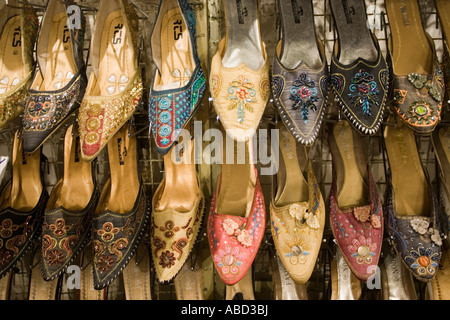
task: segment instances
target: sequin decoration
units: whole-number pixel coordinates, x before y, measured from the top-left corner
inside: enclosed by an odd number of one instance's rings
[[[418,90],[417,93],[420,96],[425,98],[428,94],[429,95],[431,96],[434,101],[441,102],[442,100],[442,96],[439,89],[436,87],[432,80],[429,80],[427,76],[415,73],[412,73],[407,76],[409,82]]]
[[[253,84],[246,79],[244,75],[240,75],[237,79],[231,81],[230,85],[228,89],[228,94],[227,99],[232,102],[228,107],[229,111],[237,109],[237,119],[240,124],[244,123],[245,117],[245,113],[248,112],[253,113],[255,108],[251,105],[257,103],[256,96],[256,91]]]
[[[424,247],[420,247],[416,250],[411,250],[410,255],[405,257],[405,261],[411,269],[415,270],[419,276],[434,276],[436,272],[436,268],[439,266],[440,254],[438,253],[433,253],[433,250],[431,248],[425,249]]]
[[[353,104],[353,107],[361,107],[362,109],[363,115],[367,117],[371,115],[371,104],[378,106],[380,104],[376,99],[379,94],[375,80],[374,82],[374,77],[363,69],[360,69],[358,73],[356,73],[349,87],[350,92],[348,96]]]
[[[305,123],[308,123],[309,113],[310,110],[317,111],[317,107],[315,103],[319,102],[318,101],[318,91],[315,87],[315,82],[311,80],[312,79],[303,73],[294,81],[294,85],[290,89],[290,94],[289,99],[295,102],[291,109],[296,110],[301,109],[302,118]]]

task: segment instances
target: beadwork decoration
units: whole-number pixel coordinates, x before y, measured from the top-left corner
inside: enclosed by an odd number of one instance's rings
[[[228,107],[229,111],[237,109],[237,116],[238,122],[242,124],[245,119],[245,112],[254,112],[253,104],[257,103],[256,96],[256,91],[253,84],[246,79],[244,75],[240,75],[237,79],[233,80],[230,84],[227,91],[228,93],[227,99],[232,102]]]
[[[354,107],[358,106],[362,108],[363,115],[367,117],[371,115],[371,104],[378,106],[379,104],[376,98],[379,94],[375,80],[374,82],[374,77],[363,69],[360,69],[358,73],[355,74],[349,87],[350,92],[348,95]]]
[[[440,102],[442,101],[442,96],[439,89],[437,89],[432,81],[428,79],[427,75],[423,75],[415,73],[412,73],[407,76],[408,80],[415,88],[419,90],[418,92],[419,96],[424,95],[425,96],[430,95],[435,101]]]
[[[318,91],[315,86],[315,82],[309,77],[304,73],[303,73],[294,81],[294,85],[290,89],[290,95],[289,99],[295,102],[291,109],[296,110],[301,108],[301,112],[303,120],[306,124],[308,122],[309,114],[309,110],[317,111],[317,107],[315,103],[319,102],[318,101]]]
[[[432,251],[431,248],[425,249],[424,247],[420,247],[416,250],[411,250],[409,255],[405,257],[405,261],[411,269],[415,270],[419,276],[435,276],[436,270],[439,265],[440,257],[440,253],[433,253],[433,249]]]

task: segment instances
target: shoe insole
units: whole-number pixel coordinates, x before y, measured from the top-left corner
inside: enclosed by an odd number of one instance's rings
[[[333,126],[332,135],[330,138],[330,147],[334,162],[337,185],[337,201],[341,209],[363,206],[368,204],[369,190],[367,183],[363,177],[366,174],[362,172],[363,168],[358,164],[362,162],[363,154],[362,141],[351,126],[347,121],[341,121]]]
[[[172,160],[172,151],[164,155],[164,160],[165,176],[163,180],[164,186],[161,190],[160,198],[156,205],[155,211],[164,211],[168,209],[172,209],[178,212],[190,212],[195,205],[199,195],[199,188],[197,176],[195,168],[194,157],[194,140],[192,140],[189,146],[185,152],[190,152],[191,158],[185,157],[186,161],[178,163],[174,163]]]
[[[443,250],[440,266],[437,272],[435,277],[428,283],[427,294],[427,300],[450,300],[450,256],[448,250]]]
[[[3,94],[13,88],[21,82],[26,75],[24,71],[21,30],[21,20],[20,16],[14,16],[7,21],[2,32],[0,39],[0,94]]]
[[[240,163],[240,154],[238,151],[239,148],[236,142],[234,142],[234,155],[227,155],[226,147],[224,148],[223,159],[223,164],[221,164],[221,174],[219,178],[216,205],[216,212],[220,214],[233,215],[243,217],[247,217],[250,213],[252,207],[255,187],[256,183],[256,178],[253,165],[250,162],[249,145],[251,142],[245,142],[245,159],[244,163]]]
[[[32,88],[36,90],[47,91],[53,91],[61,89],[71,81],[77,71],[73,54],[73,49],[70,31],[67,25],[67,14],[64,12],[60,12],[54,16],[51,22],[50,32],[48,36],[48,46],[46,54],[46,61],[45,74],[42,74],[43,79],[40,77],[36,77],[34,82]]]
[[[107,145],[110,170],[110,178],[106,183],[96,210],[96,214],[99,214],[106,210],[120,214],[125,214],[131,211],[135,204],[140,188],[140,180],[138,174],[137,151],[136,137],[132,135],[133,131],[128,135],[130,123],[122,127],[113,137]]]
[[[440,20],[440,25],[441,25],[447,46],[450,46],[450,2],[447,0],[435,0],[435,4],[437,9]]]
[[[56,186],[57,190],[54,194],[56,195],[54,199],[50,198],[47,207],[48,209],[52,209],[62,207],[69,210],[75,211],[79,211],[85,208],[88,204],[92,196],[94,190],[94,186],[91,167],[91,162],[85,161],[81,158],[81,149],[80,138],[77,132],[73,132],[73,126],[70,126],[66,131],[64,143],[64,176],[60,183]]]
[[[322,63],[315,36],[315,27],[314,20],[313,5],[311,0],[294,0],[290,1],[279,1],[279,9],[282,22],[282,44],[280,56],[280,62],[286,69],[295,69],[302,60],[311,68],[319,68]]]
[[[373,40],[371,32],[367,25],[367,17],[365,9],[364,0],[358,0],[334,1],[330,1],[330,2],[339,38],[339,48],[338,61],[342,64],[347,65],[360,58],[370,61],[375,61],[378,55],[376,47]]]
[[[392,62],[395,75],[407,75],[411,73],[428,74],[432,74],[433,68],[433,53],[426,35],[422,24],[419,6],[417,0],[386,0],[385,3],[390,30],[391,38],[389,43],[393,61]]]
[[[41,254],[34,254],[33,259],[33,263],[36,267],[33,268],[31,272],[30,286],[29,289],[29,300],[39,301],[52,300],[56,300],[57,289],[59,278],[57,278],[51,281],[45,281],[42,276],[41,269]]]
[[[254,292],[253,287],[252,271],[253,270],[249,269],[240,281],[233,285],[226,285],[226,295],[225,300],[255,300]]]
[[[22,139],[17,137],[17,132],[14,136],[12,159],[12,179],[4,190],[1,196],[1,200],[2,208],[10,207],[20,212],[28,212],[35,208],[39,201],[43,188],[40,169],[40,152],[38,151],[31,154],[23,152],[22,143]]]
[[[204,300],[203,290],[202,275],[202,266],[201,262],[198,258],[192,270],[191,265],[189,258],[174,279],[174,283],[176,292],[177,300]]]
[[[150,258],[148,252],[147,245],[142,243],[138,247],[136,254],[127,265],[123,271],[123,278],[125,293],[126,300],[151,300],[151,294],[150,263]]]
[[[359,300],[362,294],[360,282],[354,275],[351,271],[346,262],[340,249],[338,248],[336,252],[336,257],[331,263],[331,285],[332,289],[331,296],[331,300]]]
[[[160,77],[158,83],[155,83],[155,89],[160,90],[164,90],[178,88],[185,86],[190,79],[195,68],[195,63],[193,59],[192,50],[193,50],[188,29],[182,14],[181,9],[177,7],[166,12],[162,19],[160,40],[161,38],[161,55],[162,59],[161,64]]]
[[[233,68],[243,64],[255,71],[259,70],[264,65],[264,61],[258,14],[257,0],[225,0],[226,25],[227,27],[226,49],[222,61],[224,68]]]
[[[414,284],[414,280],[412,275],[405,265],[396,254],[388,253],[390,254],[385,255],[383,264],[380,266],[381,272],[382,292],[383,300],[417,300],[417,296]]]
[[[297,149],[297,145],[294,138],[281,122],[279,128],[280,138],[280,163],[277,175],[277,193],[275,197],[275,204],[280,207],[295,203],[308,201],[309,198],[308,185],[306,181],[305,176],[300,166],[300,161],[303,165],[303,168],[306,168],[306,150],[301,147]]]
[[[385,144],[389,162],[392,179],[392,183],[396,212],[399,215],[415,215],[426,216],[430,214],[432,204],[428,188],[428,184],[421,163],[416,143],[414,132],[403,124],[398,121],[396,127],[387,125],[384,134]]]
[[[4,301],[9,300],[11,289],[11,283],[14,272],[9,272],[9,273],[4,276],[4,277],[0,279],[0,301]]]
[[[126,89],[131,78],[135,73],[135,60],[133,62],[132,49],[129,44],[128,36],[126,30],[125,19],[121,10],[110,13],[105,20],[101,37],[98,76],[99,91],[97,95],[104,96],[108,96],[120,94]]]

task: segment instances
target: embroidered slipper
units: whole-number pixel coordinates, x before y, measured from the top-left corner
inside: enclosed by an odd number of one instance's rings
[[[279,123],[279,131],[280,161],[275,183],[273,183],[272,198],[270,209],[272,237],[279,257],[288,273],[295,283],[306,284],[311,276],[322,244],[323,232],[325,224],[325,208],[324,201],[305,148],[296,145],[296,141],[283,124]]]
[[[233,285],[240,281],[251,267],[263,238],[266,224],[266,213],[264,199],[257,171],[251,159],[253,147],[251,140],[246,142],[245,164],[235,164],[225,163],[221,165],[221,173],[217,180],[216,187],[212,201],[207,226],[207,231],[210,248],[214,263],[219,276],[226,285]],[[234,157],[227,157],[233,159],[237,155],[236,150]]]
[[[31,83],[34,67],[34,61],[33,52],[38,32],[39,22],[37,15],[27,1],[21,1],[20,6],[17,0],[13,0],[3,4],[0,10],[0,30],[2,30],[0,37],[0,129],[4,127],[23,113],[27,91]]]
[[[176,292],[177,300],[205,300],[204,293],[202,272],[202,262],[197,258],[194,265],[188,262],[185,263],[177,275],[174,279],[174,283]]]
[[[62,4],[57,0],[49,0],[41,23],[37,45],[37,54],[38,68],[35,73],[32,83],[27,95],[23,119],[23,127],[24,151],[33,152],[39,148],[79,107],[84,94],[87,82],[86,73],[86,67],[83,55],[84,36],[86,20],[81,12],[80,29],[67,27],[69,3]]]
[[[374,273],[379,260],[382,245],[383,233],[383,209],[376,185],[372,177],[363,149],[362,137],[350,125],[347,121],[342,121],[330,126],[329,137],[329,145],[332,157],[333,169],[333,177],[330,195],[330,224],[335,239],[349,267],[357,278],[362,282],[366,282],[370,276]]]
[[[108,154],[110,170],[110,177],[103,188],[98,205],[93,217],[93,225],[94,275],[94,289],[102,289],[111,284],[127,265],[134,254],[143,237],[150,220],[150,202],[140,173],[137,140],[131,125],[127,124],[118,131],[108,144]]]
[[[50,281],[45,281],[40,270],[42,267],[42,262],[40,254],[33,254],[33,266],[35,266],[31,271],[31,276],[29,290],[29,300],[39,301],[44,300],[57,300],[58,284],[61,280],[60,278],[56,278]]]
[[[359,300],[362,294],[361,285],[360,281],[357,279],[350,269],[342,252],[338,247],[336,251],[336,256],[331,263],[331,300]]]
[[[383,257],[383,262],[380,267],[381,275],[382,292],[383,300],[418,300],[418,299],[414,283],[414,279],[409,271],[394,251],[385,253]]]
[[[48,193],[44,187],[43,175],[41,171],[41,163],[43,159],[42,153],[39,151],[32,154],[28,154],[23,151],[23,142],[19,130],[14,136],[12,155],[12,178],[4,188],[0,195],[0,278],[4,276],[22,259],[24,255],[30,248],[34,240],[40,235],[43,216],[48,197]]]
[[[133,6],[126,0],[102,0],[99,4],[94,30],[92,35],[90,56],[92,68],[85,96],[81,105],[78,116],[79,129],[82,143],[82,157],[86,160],[91,160],[97,157],[115,134],[132,116],[141,100],[143,92],[142,78],[138,64],[138,40],[139,24],[138,17]]]
[[[255,134],[267,104],[270,92],[269,65],[265,44],[261,39],[257,0],[243,0],[241,1],[225,1],[226,31],[226,36],[219,42],[217,51],[213,57],[209,82],[213,104],[223,126],[230,137],[236,140],[248,140]]]
[[[251,269],[246,272],[243,278],[236,283],[232,285],[226,285],[226,289],[225,300],[255,300],[253,284],[253,275]]]
[[[94,277],[93,254],[93,250],[91,245],[87,245],[83,251],[83,254],[80,265],[81,267],[80,281],[79,300],[107,300],[107,288],[102,289],[98,290],[94,289]]]
[[[145,243],[141,243],[138,248],[135,256],[131,260],[129,264],[124,268],[123,273],[123,278],[125,293],[126,300],[151,300],[151,290],[150,267],[150,255],[148,247]]]
[[[422,23],[419,5],[416,0],[407,0],[400,2],[393,0],[387,0],[385,4],[391,32],[388,43],[389,51],[388,60],[392,70],[393,109],[402,121],[417,133],[425,134],[433,131],[440,119],[444,91],[444,80],[437,56],[434,42],[424,29]],[[415,35],[414,40],[409,40],[411,33]]]
[[[84,161],[81,157],[81,150],[80,137],[72,125],[66,131],[64,142],[64,175],[54,187],[48,201],[44,217],[41,252],[42,258],[42,273],[45,280],[49,281],[54,279],[63,273],[86,244],[90,237],[92,215],[96,208],[99,195],[97,184],[93,175],[92,162]]]
[[[338,35],[333,51],[330,69],[331,76],[330,81],[337,101],[341,109],[354,128],[364,135],[375,135],[378,131],[383,117],[389,84],[389,70],[377,40],[367,27],[367,14],[364,0],[351,0],[346,2],[336,1],[330,1],[332,11]]]
[[[187,0],[161,0],[157,17],[151,37],[152,55],[156,68],[150,89],[149,106],[149,117],[157,151],[161,154],[166,154],[177,140],[181,131],[187,124],[199,107],[206,88],[206,80],[197,54],[196,31],[196,22],[194,12]]]
[[[325,111],[328,92],[328,68],[324,49],[322,44],[316,37],[314,22],[313,4],[310,0],[291,2],[285,1],[278,1],[281,23],[281,38],[277,46],[272,69],[272,90],[276,106],[283,122],[300,144],[311,145],[315,140],[320,129]],[[300,9],[302,13],[301,20],[299,15]],[[296,6],[292,7],[294,2]]]
[[[436,274],[440,259],[442,243],[438,202],[432,186],[421,163],[416,143],[414,132],[405,124],[399,121],[396,126],[386,126],[384,133],[384,139],[391,173],[388,175],[384,209],[387,219],[386,225],[391,244],[402,261],[417,280],[424,282],[430,281]],[[387,121],[393,123],[392,118]]]

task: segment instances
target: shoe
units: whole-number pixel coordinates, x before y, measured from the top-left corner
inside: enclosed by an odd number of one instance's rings
[[[152,203],[153,211],[151,221],[151,242],[153,259],[158,280],[164,282],[172,280],[182,268],[192,249],[196,240],[202,220],[205,206],[205,201],[199,179],[196,172],[193,159],[194,151],[194,145],[193,140],[185,145],[180,164],[172,161],[172,152],[165,155],[164,160],[165,176],[154,194]]]
[[[386,227],[391,244],[399,257],[416,279],[423,282],[430,281],[436,274],[440,259],[442,243],[438,203],[433,188],[421,163],[416,143],[414,132],[405,124],[399,121],[396,126],[387,125],[384,132],[384,141],[388,157],[390,172],[387,178],[387,184],[384,207],[387,219]],[[387,122],[393,124],[393,119],[389,118]]]
[[[330,223],[333,235],[349,267],[353,273],[360,281],[365,282],[373,275],[379,260],[383,237],[383,209],[376,185],[372,177],[363,149],[362,137],[353,129],[347,121],[342,121],[330,126],[329,137],[329,145],[332,157],[333,171],[333,177],[330,195]]]
[[[444,91],[444,82],[443,73],[439,64],[433,39],[425,32],[422,22],[418,0],[409,0],[400,2],[393,0],[387,0],[385,4],[391,32],[388,44],[388,62],[392,69],[393,110],[406,125],[417,133],[424,134],[432,132],[438,123],[441,114]],[[411,33],[415,35],[414,40],[409,40]]]
[[[22,1],[20,6],[17,0],[13,0],[3,4],[0,10],[0,15],[2,18],[0,41],[0,123],[0,129],[4,128],[8,123],[14,120],[23,113],[27,91],[31,83],[34,67],[34,61],[33,52],[38,32],[39,22],[37,15],[27,1]]]
[[[42,277],[47,281],[53,280],[63,273],[90,239],[91,223],[92,216],[96,208],[99,195],[97,184],[93,175],[92,163],[82,160],[81,155],[80,137],[72,125],[66,131],[64,143],[64,176],[58,182],[53,189],[47,204],[44,217],[41,252],[42,258]]]
[[[292,280],[298,284],[306,284],[311,276],[322,244],[322,240],[325,223],[325,210],[324,201],[305,148],[296,145],[296,141],[286,128],[280,123],[279,127],[280,162],[275,182],[273,183],[272,192],[273,196],[270,207],[271,227],[272,237],[279,257]]]
[[[206,88],[206,80],[197,54],[196,31],[196,22],[194,12],[187,0],[161,0],[151,39],[153,60],[156,66],[156,70],[150,87],[149,108],[149,118],[158,153],[165,155],[177,140],[180,134],[199,107]]]
[[[92,160],[98,156],[118,130],[127,122],[134,113],[141,100],[143,92],[142,78],[138,64],[138,38],[139,26],[138,17],[132,4],[127,0],[103,0],[99,3],[95,26],[91,41],[91,49],[90,56],[92,69],[84,98],[81,105],[78,116],[78,123],[82,146],[82,156],[84,160]]]
[[[353,272],[351,271],[341,250],[338,247],[336,251],[336,256],[333,260],[331,264],[331,300],[360,300],[361,296],[362,296],[361,283],[355,276]]]
[[[48,197],[48,193],[44,187],[43,175],[41,171],[41,162],[43,157],[40,151],[31,154],[23,153],[23,145],[22,138],[18,130],[14,136],[12,155],[12,178],[4,188],[0,195],[0,278],[4,277],[22,259],[24,255],[31,247],[33,242],[40,234],[43,216]]]
[[[335,1],[330,1],[331,8],[338,35],[332,55],[330,70],[331,75],[330,80],[337,101],[343,113],[356,130],[365,135],[373,135],[378,132],[383,116],[389,88],[389,72],[387,64],[382,54],[378,41],[367,26],[367,14],[364,0],[353,0],[345,2]]]
[[[35,152],[79,107],[85,91],[87,81],[86,74],[86,67],[83,55],[84,35],[86,22],[83,14],[81,13],[80,30],[67,25],[68,17],[67,11],[70,3],[63,4],[58,0],[49,0],[41,23],[37,45],[37,57],[38,67],[35,73],[31,86],[27,94],[23,119],[23,125],[24,131],[23,136],[25,152]]]
[[[304,0],[295,2],[302,10],[301,19],[293,8],[291,2],[279,0],[278,5],[280,15],[282,36],[277,46],[272,69],[272,92],[276,106],[283,122],[298,142],[305,145],[313,144],[320,129],[325,111],[328,94],[328,87],[329,73],[324,49],[322,43],[317,39],[314,24],[313,4],[311,0]]]
[[[266,224],[266,215],[264,198],[257,170],[250,160],[253,148],[251,140],[246,142],[246,159],[245,164],[235,164],[225,163],[221,165],[221,173],[217,180],[216,187],[211,204],[207,227],[208,239],[213,260],[220,279],[227,285],[234,285],[242,279],[251,267],[263,238]]]
[[[235,140],[249,140],[255,134],[267,104],[270,92],[269,65],[265,44],[261,39],[257,0],[244,0],[240,2],[225,1],[226,35],[218,44],[218,48],[212,59],[209,83],[210,91],[215,110],[228,135]]]
[[[127,265],[137,249],[150,222],[150,202],[140,174],[138,155],[137,138],[133,135],[134,131],[128,123],[120,129],[108,144],[108,154],[110,169],[110,177],[103,188],[98,205],[93,217],[93,242],[94,258],[94,289],[102,289],[111,284]]]

